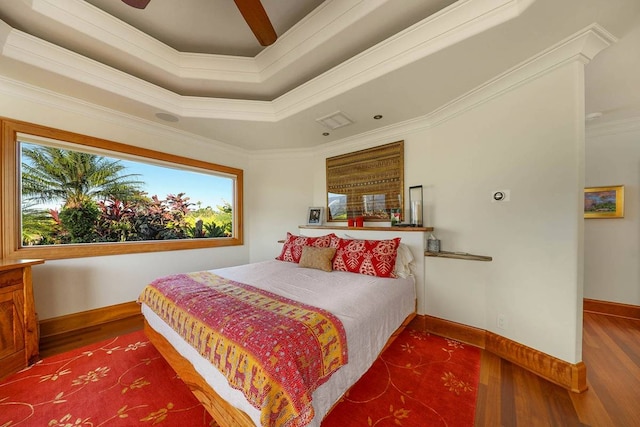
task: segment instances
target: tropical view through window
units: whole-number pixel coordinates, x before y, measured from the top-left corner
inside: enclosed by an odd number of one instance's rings
[[[167,165],[114,157],[95,150],[84,151],[80,146],[51,145],[20,139],[21,230],[22,246],[62,245],[67,244],[148,241],[233,237],[233,208],[235,189],[235,178],[182,165]]]

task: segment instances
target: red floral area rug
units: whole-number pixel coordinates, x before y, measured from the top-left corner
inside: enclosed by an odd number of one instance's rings
[[[322,423],[322,427],[384,427],[388,426],[421,427],[459,427],[474,426],[474,421],[480,365],[480,349],[457,341],[406,329],[375,362],[368,372],[352,387]]]
[[[44,426],[53,427],[144,426],[162,425],[167,426],[216,426],[210,416],[172,369],[147,339],[143,332],[139,331],[42,360],[34,365],[0,382],[0,427]]]
[[[140,331],[42,360],[36,364],[0,382],[0,427],[37,426],[57,427],[142,426],[218,426],[168,364]],[[442,426],[455,427],[473,426],[479,375],[480,349],[433,335],[407,330],[400,335],[356,385],[346,394],[322,423],[322,427],[384,427],[389,426],[422,427]]]

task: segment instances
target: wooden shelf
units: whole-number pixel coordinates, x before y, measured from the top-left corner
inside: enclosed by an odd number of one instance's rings
[[[458,252],[450,252],[446,251],[434,252],[425,251],[425,256],[432,257],[437,257],[446,258],[467,260],[480,261],[493,261],[491,256],[478,255],[466,253]]]
[[[356,230],[379,231],[391,231],[414,232],[427,232],[434,231],[434,227],[414,227],[408,226],[404,227],[400,226],[376,226],[354,227],[343,226],[321,225],[300,225],[299,228],[304,229],[326,229],[349,230]]]

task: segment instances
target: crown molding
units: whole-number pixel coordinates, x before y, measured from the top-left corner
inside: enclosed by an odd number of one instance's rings
[[[592,24],[554,45],[446,104],[432,113],[424,116],[325,144],[319,148],[325,155],[337,155],[346,151],[360,149],[395,140],[404,139],[407,135],[437,126],[544,75],[570,62],[577,61],[583,64],[589,61],[603,49],[616,42],[617,38],[597,24]],[[623,126],[627,129],[640,130],[640,116],[635,121],[618,125],[618,130]]]
[[[457,2],[372,47],[317,77],[294,89],[274,100],[276,114],[280,118],[285,118],[343,93],[437,52],[518,16],[534,0],[491,0],[469,1]]]
[[[184,79],[213,80],[244,83],[262,83],[279,72],[291,66],[304,55],[351,26],[361,17],[373,11],[391,0],[331,0],[324,3],[284,34],[272,45],[264,49],[255,58],[225,55],[201,54],[182,52],[176,50],[122,21],[82,0],[66,0],[63,4],[58,0],[22,0],[35,12],[54,21],[67,30],[80,32],[83,36],[101,43],[116,51],[120,55],[126,55],[155,68],[173,78]]]
[[[7,57],[145,104],[184,117],[244,120],[274,122],[284,119],[417,60],[515,17],[519,15],[533,0],[461,0],[442,10],[272,101],[233,100],[229,99],[182,96],[110,67],[9,27],[0,30],[9,33],[5,38],[2,54]],[[70,10],[63,10],[52,0],[32,0],[34,7],[69,23],[83,13],[98,15],[95,19],[112,20],[108,15],[88,8],[83,0],[70,0]],[[343,16],[348,16],[340,26],[356,20],[356,9],[341,10]],[[189,70],[207,69],[203,55],[188,55],[200,62]],[[233,60],[229,58],[225,72],[228,78],[233,74]],[[309,20],[324,12],[328,6],[317,11]],[[298,25],[294,30],[303,32],[305,25]],[[141,58],[148,56],[146,51],[137,51]],[[336,8],[342,3],[334,1],[328,4]],[[88,25],[86,20],[78,27],[83,28]],[[124,35],[118,35],[117,40],[121,40]],[[146,37],[149,44],[154,39]],[[8,25],[0,21],[0,27]],[[251,72],[238,71],[245,74]]]
[[[590,25],[517,65],[437,109],[428,116],[430,122],[432,126],[439,124],[508,92],[571,62],[577,61],[582,64],[586,64],[602,50],[619,40],[598,24],[594,23]]]
[[[617,38],[597,24],[592,24],[545,50],[539,53],[443,106],[430,114],[324,144],[318,147],[292,150],[268,150],[251,152],[251,158],[267,159],[272,158],[308,157],[320,154],[324,156],[332,156],[367,148],[392,141],[406,139],[409,135],[435,127],[546,74],[562,66],[575,61],[583,64],[589,61],[603,49],[616,42]],[[601,125],[596,129],[606,129],[611,133],[616,133],[623,129],[628,130],[640,130],[640,117],[633,120],[625,120],[612,127]],[[588,130],[588,136],[592,136],[593,130]]]
[[[219,55],[183,53],[176,50],[83,0],[67,0],[63,2],[56,0],[23,0],[35,13],[52,20],[68,31],[75,31],[92,40],[102,43],[122,55],[126,55],[173,76],[183,78],[205,78],[231,81],[230,75],[237,74],[233,81],[248,82],[259,82],[259,73],[253,58]]]
[[[285,158],[301,158],[321,155],[332,155],[368,147],[394,140],[405,139],[407,135],[437,126],[468,111],[573,61],[577,61],[584,64],[593,58],[598,52],[618,40],[598,24],[593,24],[532,57],[452,101],[428,115],[310,148],[283,150],[244,150],[222,142],[200,137],[153,122],[141,119],[66,96],[9,79],[0,77],[0,92],[19,97],[51,108],[68,110],[79,116],[86,116],[128,127],[167,138],[178,138],[200,144],[209,149],[213,146],[228,153],[240,155],[250,159]],[[640,130],[640,117],[588,126],[587,133],[589,137],[606,134]],[[192,115],[197,112],[199,102],[207,101],[194,97]],[[241,103],[246,106],[246,101],[224,100],[231,106],[235,103]],[[256,102],[256,110],[263,108],[264,103]]]
[[[205,150],[215,149],[219,152],[245,159],[249,158],[250,151],[216,140],[195,135],[191,133],[170,127],[160,123],[135,117],[115,110],[103,107],[51,91],[0,76],[0,94],[24,100],[52,111],[65,111],[73,114],[81,118],[85,117],[143,133],[156,136],[160,140],[172,140],[179,144],[194,144]],[[61,127],[59,123],[45,123],[39,122],[37,123],[72,131],[78,131],[67,127]],[[21,117],[10,117],[18,120],[33,121],[32,119]],[[105,135],[92,135],[103,139]]]
[[[338,35],[342,32],[347,30],[361,18],[369,14],[390,1],[388,0],[330,0],[324,2],[317,8],[298,22],[289,30],[278,38],[276,42],[256,55],[255,62],[260,74],[261,81],[266,81],[283,71],[295,65],[297,61],[303,60],[306,55]]]

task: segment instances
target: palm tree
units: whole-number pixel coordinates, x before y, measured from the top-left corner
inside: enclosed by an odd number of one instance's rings
[[[22,191],[23,197],[30,202],[43,203],[54,201],[63,201],[63,207],[70,207],[79,206],[88,201],[95,201],[99,198],[116,198],[120,200],[128,200],[140,194],[139,186],[142,182],[134,179],[138,174],[120,174],[125,168],[120,161],[93,154],[45,146],[38,146],[23,144],[22,154],[28,161],[22,163]]]
[[[49,213],[43,210],[36,210],[29,206],[23,206],[22,213],[22,244],[26,246],[37,244],[49,243],[45,239],[53,234],[56,223],[55,221]]]
[[[113,198],[125,201],[138,197],[142,191],[138,187],[143,182],[135,180],[136,174],[121,174],[126,168],[119,161],[98,155],[46,146],[23,144],[22,155],[25,160],[22,164],[22,185],[23,205],[62,201],[63,205],[59,216],[61,224],[68,232],[72,243],[87,243],[95,240],[96,236],[95,229],[100,213],[97,203],[98,198]]]

